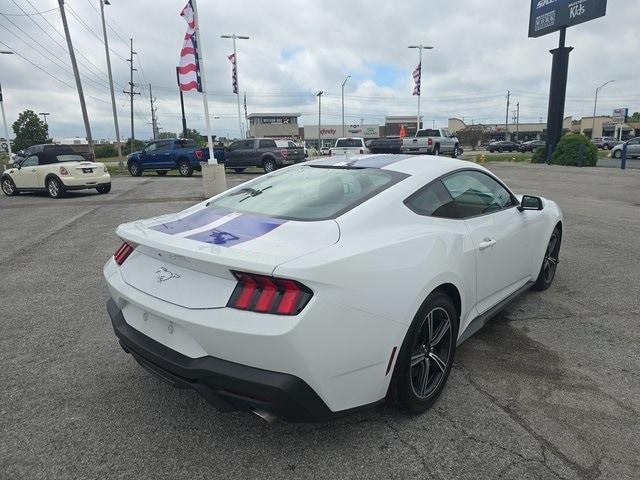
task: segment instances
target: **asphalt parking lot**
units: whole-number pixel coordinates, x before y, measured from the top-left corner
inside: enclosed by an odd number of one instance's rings
[[[557,201],[566,214],[561,262],[553,287],[545,293],[528,293],[459,348],[448,385],[434,408],[420,416],[406,416],[385,405],[326,424],[268,424],[246,413],[219,414],[194,392],[172,389],[143,370],[119,348],[105,310],[107,294],[101,271],[104,263],[120,244],[113,231],[119,223],[184,209],[200,199],[200,178],[116,177],[110,195],[78,192],[57,202],[42,195],[0,196],[0,289],[3,313],[0,325],[0,479],[96,478],[222,478],[226,479],[269,478],[388,478],[640,479],[640,172],[597,168],[581,169],[539,165],[492,164],[488,166],[518,193],[543,194]],[[229,175],[230,182],[242,182],[253,175]]]

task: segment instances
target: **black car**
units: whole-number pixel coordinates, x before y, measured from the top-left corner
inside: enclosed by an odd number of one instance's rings
[[[267,138],[255,138],[233,142],[226,150],[224,162],[226,168],[231,168],[239,173],[243,171],[248,167],[262,167],[267,174],[281,167],[290,165],[304,161],[304,148],[297,146],[292,140],[279,140]]]
[[[497,152],[500,153],[505,151],[512,152],[518,150],[518,146],[515,142],[509,141],[495,141],[497,142],[492,142],[487,146],[487,150],[491,153]]]
[[[365,142],[366,146],[372,154],[384,153],[391,154],[397,154],[401,153],[401,149],[403,142],[401,138],[382,138],[378,139],[375,139]]]
[[[541,140],[533,140],[529,141],[526,141],[519,145],[519,151],[524,153],[525,152],[532,152],[541,147],[545,147],[546,143],[545,141]]]

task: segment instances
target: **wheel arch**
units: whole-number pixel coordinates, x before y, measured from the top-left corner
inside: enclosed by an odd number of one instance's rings
[[[434,293],[441,292],[447,295],[452,301],[455,307],[459,321],[462,313],[462,300],[461,295],[458,289],[454,284],[450,283],[443,283],[431,291],[427,297],[427,298]]]
[[[276,159],[274,155],[270,153],[267,153],[263,155],[261,159],[261,164],[264,165],[264,163],[268,160],[270,160],[277,164],[277,163]]]
[[[44,181],[44,185],[45,189],[47,186],[47,182],[52,178],[55,178],[64,188],[64,183],[57,174],[53,173],[54,172],[49,172],[45,177]]]

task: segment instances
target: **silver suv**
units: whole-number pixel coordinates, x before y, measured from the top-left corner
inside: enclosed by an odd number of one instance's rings
[[[623,143],[621,143],[613,147],[611,153],[612,157],[619,159],[622,157],[622,151],[625,144],[627,145],[627,158],[640,158],[640,137],[636,137]]]

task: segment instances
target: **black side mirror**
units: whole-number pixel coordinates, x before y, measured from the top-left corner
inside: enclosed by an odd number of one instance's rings
[[[523,195],[522,200],[518,209],[520,211],[530,210],[539,211],[543,209],[543,203],[541,198],[539,197],[528,195]]]

